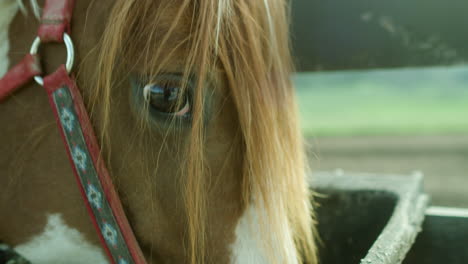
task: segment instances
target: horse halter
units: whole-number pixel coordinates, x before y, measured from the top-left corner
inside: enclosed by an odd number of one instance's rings
[[[79,189],[89,214],[99,236],[103,247],[111,263],[118,264],[145,264],[146,262],[137,241],[126,217],[119,198],[103,160],[100,156],[100,149],[87,112],[75,81],[71,73],[74,60],[74,49],[72,40],[69,34],[74,0],[46,0],[37,36],[33,42],[30,52],[0,80],[0,102],[5,99],[18,88],[34,79],[39,85],[44,87],[54,114]],[[61,64],[56,71],[49,75],[43,77],[37,53],[40,43],[56,42],[65,43],[67,50],[67,57],[66,64]]]

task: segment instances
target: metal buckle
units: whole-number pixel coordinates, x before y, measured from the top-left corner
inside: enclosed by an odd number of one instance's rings
[[[73,67],[74,61],[74,46],[70,36],[66,33],[64,33],[63,38],[66,48],[67,53],[67,57],[65,66],[68,73],[70,73]],[[41,39],[38,35],[34,40],[30,49],[30,54],[34,55],[37,54],[39,47],[41,43]],[[44,82],[43,83],[43,79],[41,76],[37,75],[38,76],[34,76],[34,80],[40,85],[43,86]]]

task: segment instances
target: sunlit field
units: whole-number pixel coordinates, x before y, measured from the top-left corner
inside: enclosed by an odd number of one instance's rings
[[[468,134],[468,67],[441,68],[408,69],[319,73],[298,73],[293,77],[296,86],[300,109],[303,130],[306,136],[394,135],[441,135]]]
[[[468,207],[468,173],[468,67],[449,68],[405,69],[358,72],[311,73],[300,73],[294,76],[299,99],[303,130],[308,139],[311,166],[314,171],[341,169],[345,171],[384,173],[407,175],[416,170],[424,172],[425,178],[425,189],[431,196],[433,205]]]

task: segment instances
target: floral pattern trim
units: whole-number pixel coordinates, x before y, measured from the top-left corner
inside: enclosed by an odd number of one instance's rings
[[[63,86],[52,93],[52,97],[56,111],[66,143],[66,148],[70,155],[73,162],[74,169],[79,179],[79,182],[86,195],[86,201],[91,209],[95,220],[114,262],[118,264],[134,264],[133,260],[117,223],[111,208],[107,201],[99,179],[97,171],[87,147],[79,119],[75,110],[71,92],[67,86]]]

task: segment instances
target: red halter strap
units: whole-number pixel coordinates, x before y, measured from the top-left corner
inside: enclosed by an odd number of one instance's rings
[[[73,11],[74,0],[48,0],[45,4],[41,19],[41,24],[38,31],[38,35],[43,42],[63,42],[63,37],[64,33],[70,33],[70,24]]]
[[[69,52],[66,66],[62,65],[53,73],[44,77],[43,81],[38,75],[41,74],[39,60],[36,54],[29,54],[0,79],[0,101],[28,82],[34,77],[45,88],[61,134],[81,194],[92,220],[111,263],[120,264],[145,264],[146,262],[137,241],[126,217],[117,193],[113,185],[107,169],[100,155],[100,149],[87,112],[80,93],[73,78],[69,74],[73,61]],[[44,9],[38,33],[38,38],[34,42],[32,51],[42,42],[64,42],[65,33],[69,33],[74,0],[47,0]],[[74,48],[70,40],[66,39],[67,51]]]
[[[30,81],[33,77],[42,73],[37,55],[27,54],[21,61],[8,72],[4,76],[0,81],[0,102],[6,98],[18,88]]]

